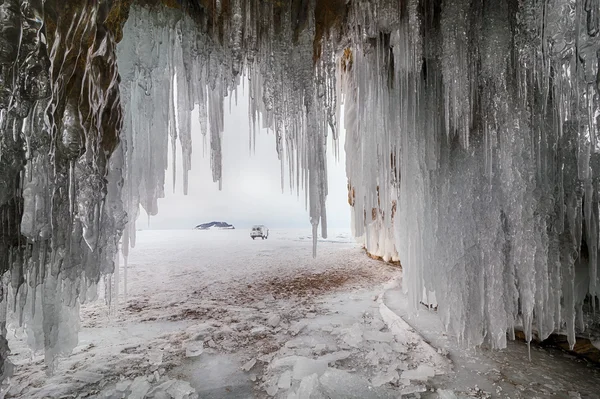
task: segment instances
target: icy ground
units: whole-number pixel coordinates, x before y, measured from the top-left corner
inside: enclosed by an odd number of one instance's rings
[[[506,352],[464,351],[445,335],[435,312],[424,312],[418,320],[407,317],[404,296],[390,281],[400,281],[400,270],[368,258],[345,231],[333,231],[327,240],[320,240],[318,257],[313,259],[310,232],[271,230],[268,240],[251,241],[248,230],[200,231],[142,231],[129,259],[127,299],[121,285],[119,303],[110,312],[102,300],[82,306],[80,344],[72,355],[60,361],[55,374],[47,378],[42,355],[32,356],[26,346],[24,331],[10,326],[9,338],[16,370],[7,397],[34,398],[86,397],[113,398],[304,398],[493,397],[529,398],[562,397],[597,397],[600,376],[597,369],[553,351],[532,349],[533,363],[528,363],[526,346],[513,343]],[[422,337],[393,312],[401,315],[421,333]],[[121,267],[120,282],[126,277]]]

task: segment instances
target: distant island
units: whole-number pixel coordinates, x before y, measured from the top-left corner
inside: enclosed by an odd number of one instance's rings
[[[215,221],[211,222],[198,225],[194,228],[197,230],[202,230],[219,229],[223,230],[224,229],[234,229],[236,228],[232,225],[225,222],[218,222]]]

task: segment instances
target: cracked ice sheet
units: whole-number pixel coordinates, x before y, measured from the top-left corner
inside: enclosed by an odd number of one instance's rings
[[[100,387],[92,382],[102,375],[103,391],[127,392],[133,386],[143,390],[147,387],[138,377],[152,379],[150,392],[160,386],[171,392],[186,392],[188,383],[204,397],[222,397],[224,389],[264,397],[273,384],[277,388],[276,397],[286,397],[287,393],[341,394],[349,385],[358,393],[367,388],[376,397],[386,397],[390,392],[407,394],[438,388],[474,395],[476,387],[495,394],[498,387],[513,397],[530,397],[530,392],[580,392],[584,398],[600,379],[598,373],[577,363],[558,352],[544,352],[532,349],[533,364],[528,362],[526,348],[518,344],[510,345],[508,351],[495,353],[464,351],[449,351],[456,362],[456,372],[424,381],[415,380],[404,386],[401,377],[406,370],[426,376],[432,363],[419,356],[415,348],[428,343],[418,337],[409,344],[390,339],[389,333],[378,315],[379,309],[376,297],[382,290],[381,284],[397,274],[397,270],[370,259],[342,232],[321,243],[317,260],[311,257],[312,244],[309,231],[272,231],[269,240],[256,242],[249,239],[247,230],[234,231],[140,232],[140,241],[130,257],[128,302],[120,298],[121,312],[108,317],[103,302],[83,305],[80,343],[73,355],[59,363],[57,374],[50,378],[45,377],[43,362],[38,355],[30,362],[23,340],[8,333],[17,367],[11,395],[22,398],[49,397],[97,392]],[[360,277],[348,281],[333,294],[315,289],[308,297],[273,297],[272,292],[259,290],[260,282],[268,278],[281,284],[296,276],[327,272],[331,276]],[[446,348],[441,326],[436,314],[422,313],[419,319],[406,320],[434,346]],[[327,361],[327,368],[314,378],[293,380],[293,369],[299,359],[297,376],[304,375],[317,363],[305,359]],[[205,349],[197,358],[184,358],[188,342],[201,339]],[[386,304],[401,313],[407,299],[390,291],[398,301]],[[281,368],[271,367],[286,358]],[[193,381],[208,381],[203,387]],[[279,316],[279,323],[273,323],[274,315]],[[260,379],[266,369],[264,385]],[[510,373],[510,383],[503,373]],[[247,363],[248,371],[240,370]]]
[[[315,284],[325,284],[326,289],[337,289],[343,292],[360,287],[370,287],[389,279],[396,270],[365,257],[361,249],[351,240],[349,232],[330,232],[330,239],[321,241],[319,257],[312,259],[312,244],[309,231],[272,231],[268,240],[256,242],[250,239],[248,230],[229,231],[140,231],[137,247],[130,254],[128,274],[129,282],[127,302],[120,288],[119,312],[108,315],[108,310],[102,301],[82,306],[80,342],[73,355],[61,361],[54,377],[46,377],[42,358],[35,355],[31,361],[20,330],[8,333],[13,351],[12,360],[17,364],[16,375],[12,380],[11,396],[24,398],[53,397],[76,394],[84,395],[99,391],[131,394],[134,387],[138,393],[148,388],[150,393],[157,388],[186,391],[187,387],[179,378],[186,375],[190,384],[195,374],[212,365],[231,372],[238,371],[247,360],[267,355],[297,337],[315,321],[322,311],[313,298],[324,293],[315,286],[311,292],[299,288],[295,297],[279,297],[277,291],[260,291],[260,283],[273,278],[284,288],[296,283],[293,277],[323,275],[343,277],[340,288],[331,286],[331,281],[315,280]],[[249,378],[259,378],[264,361],[258,361],[253,368],[237,381],[243,391],[257,384]],[[196,358],[185,359],[185,353],[190,343],[197,340],[204,342],[204,352]],[[327,355],[333,351],[316,336],[315,341],[320,354]],[[222,378],[214,381],[212,387],[216,393],[229,383]],[[185,367],[194,364],[202,366],[194,368],[194,374],[185,374]],[[144,383],[137,377],[144,377],[150,385]],[[274,322],[275,313],[280,319],[279,323]],[[343,316],[351,320],[355,315]]]
[[[424,368],[436,374],[449,370],[450,361],[443,356],[438,356],[433,348],[433,355],[421,349],[428,344],[411,331],[405,330],[406,335],[411,334],[411,342],[396,338],[383,322],[376,299],[378,293],[384,288],[382,284],[376,287],[360,288],[342,293],[335,293],[319,298],[317,305],[320,311],[317,315],[300,321],[304,326],[295,338],[289,340],[276,353],[274,357],[266,366],[264,389],[277,398],[320,398],[333,397],[356,398],[395,398],[403,394],[419,393],[427,389],[436,389],[426,376],[417,375],[414,379],[400,379],[400,375],[407,370],[417,371]],[[291,388],[282,390],[279,383],[283,376],[291,372]]]
[[[436,376],[431,383],[451,390],[459,398],[475,396],[480,397],[503,397],[518,398],[547,397],[551,396],[593,398],[597,397],[600,369],[559,350],[531,345],[531,362],[528,357],[528,348],[523,342],[509,341],[506,350],[492,351],[481,348],[469,348],[458,343],[455,337],[444,332],[442,323],[437,313],[422,308],[416,316],[408,310],[408,300],[399,287],[390,286],[384,297],[385,304],[394,312],[399,315],[425,339],[448,355],[454,364],[453,372],[443,376]]]

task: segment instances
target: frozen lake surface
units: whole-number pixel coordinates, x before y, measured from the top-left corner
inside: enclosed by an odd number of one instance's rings
[[[331,230],[328,239],[319,239],[317,259],[313,258],[310,230],[271,230],[267,240],[251,240],[248,229],[199,231],[141,231],[127,263],[127,294],[125,298],[125,271],[121,260],[119,296],[108,307],[102,297],[81,307],[80,342],[74,353],[61,360],[53,376],[46,376],[43,356],[28,351],[24,329],[9,325],[9,340],[16,369],[7,397],[36,398],[83,397],[112,398],[350,398],[389,398],[408,397],[441,398],[489,397],[531,398],[536,397],[593,397],[599,384],[598,368],[565,356],[561,352],[534,349],[534,364],[526,363],[527,353],[525,345],[513,344],[504,352],[465,351],[445,334],[435,312],[424,311],[417,321],[407,315],[406,300],[396,283],[402,280],[400,269],[368,258],[347,231]],[[410,323],[382,317],[382,306],[387,305]],[[556,376],[549,380],[544,374]]]

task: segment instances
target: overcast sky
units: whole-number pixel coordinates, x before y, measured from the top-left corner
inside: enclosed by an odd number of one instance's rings
[[[249,152],[249,131],[247,99],[240,90],[237,107],[233,102],[229,113],[229,99],[226,97],[225,124],[222,146],[223,158],[223,186],[220,192],[217,183],[213,183],[210,165],[209,136],[206,141],[206,152],[203,147],[203,137],[200,130],[196,111],[192,117],[192,136],[193,144],[192,167],[189,178],[189,191],[187,196],[183,195],[181,171],[181,151],[178,147],[176,190],[173,194],[172,171],[167,172],[165,191],[167,196],[159,201],[159,214],[149,219],[142,209],[137,225],[140,229],[188,229],[202,223],[213,221],[225,221],[239,228],[247,228],[254,224],[263,224],[275,228],[310,228],[309,217],[305,205],[304,193],[290,193],[287,167],[285,171],[285,192],[281,192],[280,165],[275,148],[274,132],[263,129],[257,133],[255,154]],[[332,139],[328,144],[328,164],[329,194],[327,198],[327,214],[329,228],[350,228],[350,208],[347,202],[347,181],[345,171],[345,156],[342,136],[339,143],[339,160],[335,161]]]

